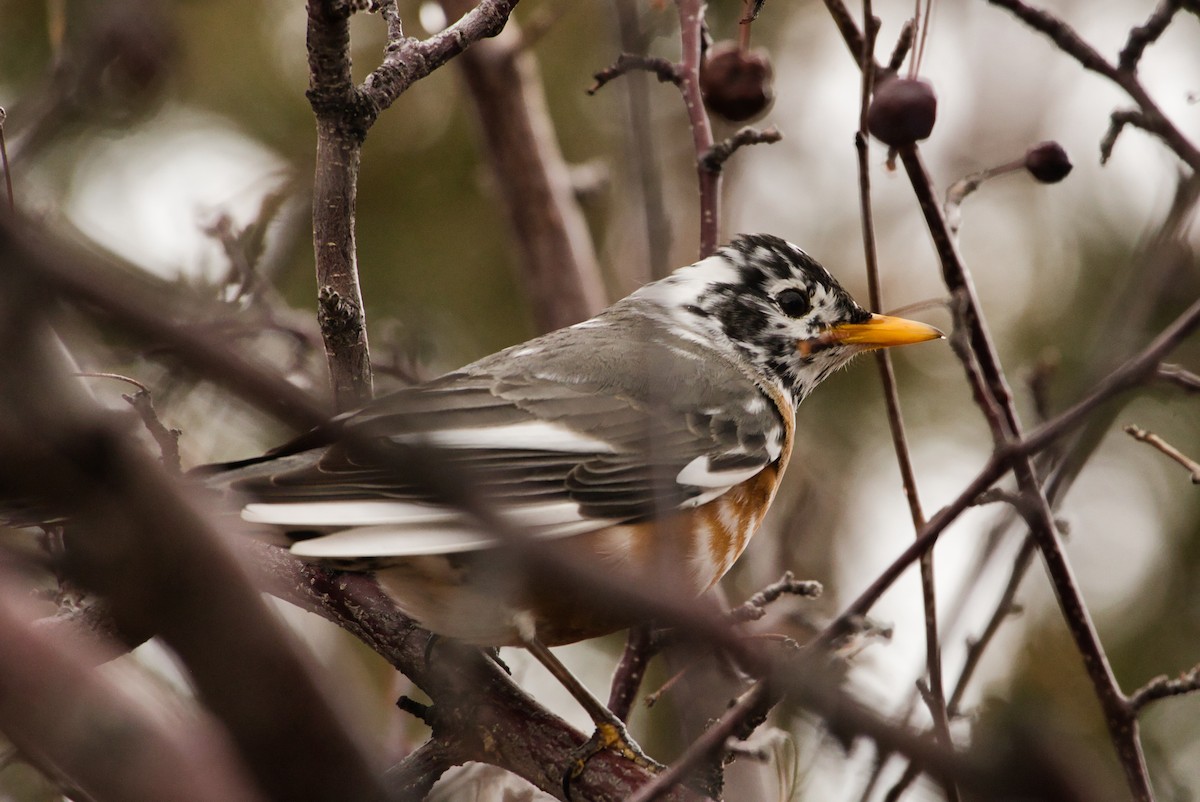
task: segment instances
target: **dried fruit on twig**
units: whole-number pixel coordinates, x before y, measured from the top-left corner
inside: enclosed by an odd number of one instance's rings
[[[740,49],[736,43],[728,41],[715,44],[707,53],[700,70],[700,86],[705,105],[712,112],[730,121],[741,122],[757,117],[767,111],[774,99],[771,62],[765,51]]]
[[[868,128],[875,137],[891,147],[908,145],[928,137],[933,129],[936,118],[937,100],[932,85],[927,81],[917,78],[900,78],[893,74],[880,76],[868,110]]]
[[[1053,141],[1045,141],[1030,148],[1025,155],[1024,166],[1035,179],[1043,183],[1056,183],[1064,179],[1071,171],[1073,167],[1065,150],[1061,145]]]

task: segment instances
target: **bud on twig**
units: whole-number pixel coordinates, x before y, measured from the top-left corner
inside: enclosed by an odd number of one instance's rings
[[[1024,161],[1024,166],[1035,179],[1043,183],[1056,183],[1064,179],[1071,171],[1073,167],[1065,150],[1061,145],[1053,141],[1046,141],[1032,147],[1027,151]]]

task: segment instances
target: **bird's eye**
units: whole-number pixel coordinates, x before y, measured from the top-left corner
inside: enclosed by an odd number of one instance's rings
[[[809,295],[801,290],[793,288],[783,289],[774,299],[781,310],[790,317],[797,318],[802,317],[810,311],[812,307]]]

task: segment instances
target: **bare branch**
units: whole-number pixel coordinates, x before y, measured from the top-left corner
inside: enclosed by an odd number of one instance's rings
[[[1157,41],[1169,25],[1179,7],[1179,0],[1163,0],[1144,24],[1131,29],[1127,42],[1119,54],[1118,65],[1120,70],[1128,72],[1136,71],[1139,62],[1147,47]]]
[[[1155,701],[1173,696],[1183,695],[1192,693],[1200,689],[1200,666],[1196,666],[1173,679],[1164,675],[1156,677],[1130,695],[1129,700],[1131,706],[1136,711],[1140,711],[1147,705]]]
[[[701,165],[710,172],[718,172],[722,169],[725,162],[739,149],[748,145],[777,143],[782,140],[783,134],[773,125],[761,130],[749,126],[743,127],[730,137],[714,145],[704,154],[700,158]]]
[[[594,84],[586,90],[589,95],[593,95],[609,82],[633,70],[639,70],[654,73],[660,82],[681,86],[683,79],[679,65],[664,58],[622,52],[614,64],[594,74]]]
[[[336,408],[343,411],[362,404],[374,395],[364,308],[358,274],[355,235],[356,194],[361,147],[367,133],[380,113],[394,102],[406,89],[479,39],[499,33],[518,0],[485,0],[455,23],[425,40],[405,38],[393,1],[379,3],[390,37],[383,61],[359,88],[352,84],[348,19],[354,7],[338,0],[308,0],[308,50],[310,85],[307,94],[316,119],[317,145],[313,208],[313,238],[318,287],[318,318],[322,327]]]
[[[481,0],[477,6],[448,27],[424,40],[403,38],[398,22],[389,25],[389,40],[382,64],[367,77],[361,89],[375,116],[387,108],[410,86],[467,49],[470,45],[480,40],[498,35],[503,29],[519,0]]]
[[[703,161],[704,155],[710,152],[714,144],[712,129],[702,98],[699,75],[701,65],[705,0],[677,0],[679,14],[682,55],[680,67],[681,77],[680,87],[690,124],[696,161],[700,198],[700,238],[699,257],[706,258],[717,250],[720,232],[721,173],[707,168]]]
[[[1119,136],[1127,125],[1131,125],[1153,133],[1150,124],[1144,114],[1137,110],[1115,110],[1110,117],[1110,124],[1100,142],[1100,158],[1101,164],[1106,164],[1111,157],[1113,149]]]
[[[614,672],[610,686],[610,692],[607,708],[622,721],[628,721],[628,717],[643,681],[648,664],[656,651],[651,626],[647,624],[639,624],[630,628],[625,648]]]
[[[818,598],[823,591],[821,583],[813,581],[796,580],[792,572],[788,571],[778,580],[752,595],[747,601],[730,611],[730,618],[736,622],[756,620],[765,615],[765,608],[783,595],[793,595],[808,598]]]
[[[1175,154],[1195,171],[1200,172],[1200,151],[1165,116],[1143,87],[1132,70],[1123,70],[1109,62],[1080,36],[1070,25],[1047,11],[1035,8],[1019,0],[986,0],[991,4],[1008,10],[1032,28],[1048,36],[1060,50],[1072,57],[1086,69],[1102,75],[1123,89],[1136,103],[1141,113],[1144,128],[1160,138]]]

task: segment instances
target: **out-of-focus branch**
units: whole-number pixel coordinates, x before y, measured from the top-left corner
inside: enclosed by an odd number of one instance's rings
[[[495,40],[478,43],[458,59],[477,114],[487,162],[495,177],[494,185],[517,246],[519,272],[538,330],[545,332],[573,324],[596,314],[606,303],[595,250],[586,221],[574,193],[569,168],[562,155],[548,110],[535,54],[521,46],[521,36],[513,21]],[[469,0],[446,0],[443,4],[451,17],[462,13]]]
[[[1177,365],[1171,364],[1160,364],[1156,374],[1158,379],[1165,381],[1192,393],[1200,392],[1200,375],[1188,371]]]
[[[18,606],[6,593],[0,603],[0,708],[0,730],[25,756],[50,774],[64,776],[91,799],[171,799],[189,802],[249,802],[262,799],[219,726],[205,714],[172,716],[91,668],[104,659],[77,643],[55,638],[47,629],[31,627],[18,612]]]
[[[307,5],[310,82],[307,94],[316,119],[317,141],[313,209],[313,237],[318,287],[318,316],[324,338],[335,404],[339,410],[351,409],[370,399],[373,386],[365,317],[356,261],[355,218],[357,184],[362,143],[376,118],[412,84],[463,51],[470,43],[499,33],[518,0],[485,0],[451,27],[423,41],[404,37],[394,0],[379,3],[388,28],[388,45],[382,64],[371,73],[361,87],[354,86],[351,73],[349,19],[356,6],[344,0],[309,0]]]
[[[0,255],[7,266],[0,325],[11,351],[0,377],[0,396],[6,413],[0,427],[0,489],[6,499],[23,499],[71,522],[65,536],[67,575],[104,597],[121,632],[134,639],[157,634],[182,659],[203,702],[224,725],[263,793],[271,798],[334,798],[341,792],[361,799],[381,799],[381,791],[364,757],[312,675],[310,665],[249,583],[228,547],[174,480],[151,458],[137,450],[121,426],[76,392],[70,378],[52,373],[43,355],[41,311],[49,306],[45,286],[31,280],[30,254],[18,247],[10,233],[0,237]]]

